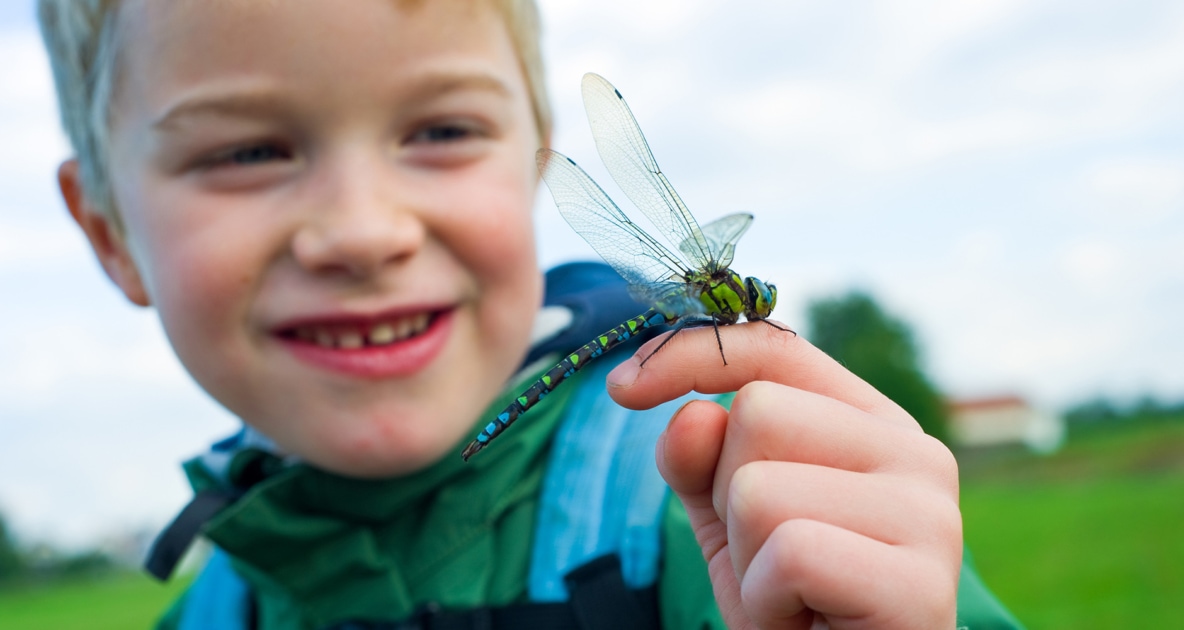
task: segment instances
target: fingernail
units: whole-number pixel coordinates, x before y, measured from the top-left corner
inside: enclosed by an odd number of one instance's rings
[[[635,356],[620,364],[610,372],[606,379],[607,386],[611,387],[620,388],[629,387],[636,381],[639,374],[639,363]]]
[[[655,445],[655,460],[659,466],[659,471],[663,470],[663,466],[666,460],[665,452],[666,448],[666,438],[667,434],[665,429],[659,436]]]
[[[668,422],[667,427],[669,428],[688,405],[697,401],[693,400],[688,400],[681,405],[671,416],[670,420]]]
[[[685,401],[672,415],[668,421],[666,428],[659,434],[655,448],[655,459],[659,464],[659,470],[661,474],[665,475],[666,451],[667,436],[670,429],[683,410],[693,401]]]

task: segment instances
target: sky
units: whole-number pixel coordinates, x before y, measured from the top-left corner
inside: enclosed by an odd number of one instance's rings
[[[1184,4],[1172,1],[1018,1],[783,2],[680,0],[541,1],[547,74],[557,120],[553,146],[582,164],[613,196],[620,198],[597,159],[580,103],[580,77],[590,70],[607,77],[625,95],[665,173],[702,223],[737,210],[755,213],[756,224],[738,245],[734,269],[778,284],[778,319],[801,328],[808,301],[862,289],[913,327],[931,377],[952,398],[1015,393],[1053,411],[1095,397],[1184,399],[1184,69]],[[0,5],[0,204],[0,323],[9,333],[0,338],[0,511],[24,540],[80,547],[132,529],[158,530],[190,497],[178,464],[239,424],[194,385],[174,357],[152,312],[128,305],[101,273],[57,196],[53,171],[69,151],[58,126],[51,82],[28,0]],[[543,265],[596,256],[564,223],[544,191],[535,209]]]

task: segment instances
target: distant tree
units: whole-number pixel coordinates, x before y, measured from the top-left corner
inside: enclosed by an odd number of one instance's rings
[[[0,514],[0,582],[22,575],[26,567],[23,558],[9,533],[7,525],[2,514]]]
[[[1102,397],[1097,397],[1090,400],[1072,406],[1065,413],[1065,418],[1069,423],[1082,425],[1091,424],[1097,424],[1116,421],[1130,415],[1119,407],[1120,406],[1112,401]]]
[[[920,354],[909,326],[901,320],[884,312],[869,294],[857,291],[840,297],[817,300],[809,304],[807,312],[807,339],[902,407],[913,416],[927,433],[945,442],[947,437],[948,414],[942,397],[921,368]]]
[[[1151,394],[1145,394],[1133,401],[1122,401],[1100,396],[1070,406],[1064,413],[1066,419],[1071,425],[1086,426],[1145,421],[1172,421],[1184,419],[1184,400],[1171,402],[1163,400]]]
[[[1184,413],[1184,401],[1168,402],[1152,394],[1144,394],[1133,405],[1130,412],[1136,419],[1155,419],[1176,418]]]
[[[58,559],[51,568],[52,572],[58,577],[69,578],[103,575],[117,568],[116,564],[108,554],[100,550],[89,550],[64,556]]]

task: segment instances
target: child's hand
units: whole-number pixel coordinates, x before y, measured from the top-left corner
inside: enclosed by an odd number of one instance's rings
[[[738,392],[729,412],[713,402],[699,401],[686,405],[673,418],[659,442],[656,455],[661,473],[685,505],[708,564],[717,602],[730,628],[810,628],[945,629],[955,628],[956,594],[962,548],[956,462],[943,444],[925,434],[904,410],[805,341],[760,322],[720,329],[728,364],[723,366],[711,327],[683,332],[638,370],[638,361],[656,346],[653,340],[611,374],[609,392],[618,403],[630,408],[647,408],[694,390],[704,393]]]

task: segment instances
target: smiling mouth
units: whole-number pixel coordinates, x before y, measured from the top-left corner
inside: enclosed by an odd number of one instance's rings
[[[351,350],[387,346],[419,336],[429,329],[432,323],[441,313],[437,312],[421,312],[404,316],[384,318],[368,323],[313,323],[297,325],[277,332],[281,338],[317,345],[321,348]]]

